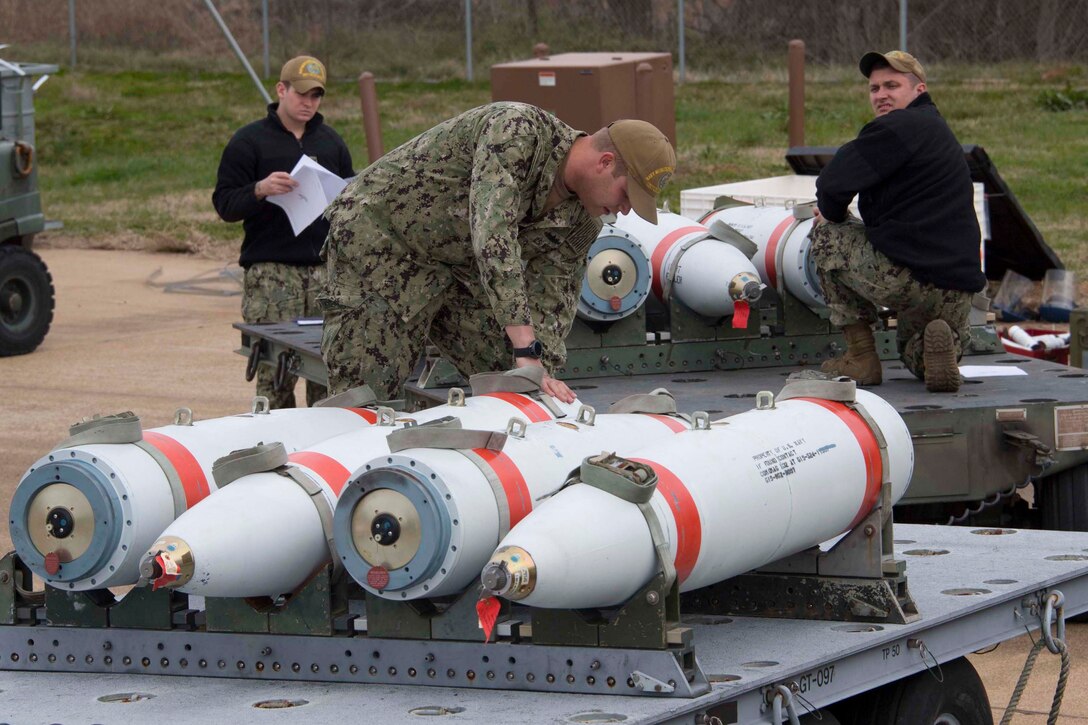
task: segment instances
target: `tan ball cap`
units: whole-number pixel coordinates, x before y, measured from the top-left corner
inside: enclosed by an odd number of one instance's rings
[[[653,224],[657,224],[657,196],[675,172],[676,158],[674,150],[666,137],[653,124],[638,120],[620,120],[608,125],[610,137],[626,166],[628,179],[627,192],[632,208],[640,217]]]
[[[280,81],[291,86],[297,93],[306,93],[315,88],[325,89],[326,77],[326,67],[317,59],[310,56],[299,56],[286,62],[281,70]]]
[[[923,67],[913,55],[899,50],[893,50],[885,53],[869,52],[863,55],[859,63],[859,69],[866,78],[870,76],[874,66],[882,61],[895,70],[900,72],[914,74],[921,82],[926,82],[926,76]]]

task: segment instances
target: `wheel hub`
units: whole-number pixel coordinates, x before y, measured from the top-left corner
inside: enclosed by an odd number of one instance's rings
[[[9,281],[0,292],[0,314],[6,322],[12,322],[18,321],[24,309],[24,291],[20,289],[17,283],[13,281]]]

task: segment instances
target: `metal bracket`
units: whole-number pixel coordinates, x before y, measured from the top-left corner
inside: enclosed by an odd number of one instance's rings
[[[288,386],[289,378],[297,375],[302,365],[301,359],[297,353],[285,350],[280,353],[277,359],[277,363],[274,378],[274,385],[277,391],[284,391]]]
[[[658,694],[672,694],[676,688],[668,683],[636,670],[630,675],[636,687],[645,693]]]
[[[258,338],[252,342],[246,365],[245,378],[246,382],[251,382],[255,377],[257,373],[263,353],[264,341]]]
[[[1054,450],[1035,435],[1027,431],[1017,429],[1007,428],[1002,431],[1003,438],[1013,446],[1025,449],[1034,452],[1033,463],[1044,471],[1054,463]]]

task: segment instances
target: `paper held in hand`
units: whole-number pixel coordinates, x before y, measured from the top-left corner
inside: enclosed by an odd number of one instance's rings
[[[338,176],[307,156],[302,156],[289,175],[299,184],[291,191],[283,194],[266,197],[268,201],[283,208],[289,218],[293,231],[296,237],[318,218],[329,204],[347,185],[347,181]]]

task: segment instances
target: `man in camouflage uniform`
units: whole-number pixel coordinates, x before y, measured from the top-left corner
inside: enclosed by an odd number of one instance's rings
[[[464,374],[535,365],[551,370],[565,361],[565,339],[574,317],[587,251],[601,228],[599,217],[633,210],[645,219],[656,222],[656,195],[674,171],[675,153],[665,136],[643,121],[619,121],[587,137],[536,106],[514,103],[496,103],[473,109],[435,127],[384,156],[361,173],[326,212],[331,230],[324,249],[329,279],[321,301],[326,313],[322,346],[332,393],[366,383],[383,399],[396,398],[429,340]],[[545,374],[542,390],[568,402],[575,398],[567,385]]]
[[[242,316],[247,323],[276,322],[305,317],[321,317],[316,297],[324,285],[325,269],[319,254],[329,226],[321,217],[296,236],[283,209],[268,201],[268,197],[285,193],[298,186],[289,173],[304,153],[343,178],[353,175],[351,155],[340,136],[324,123],[318,110],[325,90],[326,70],[319,60],[303,55],[285,63],[277,88],[278,102],[269,105],[267,117],[239,129],[223,151],[212,201],[221,218],[229,222],[243,221],[244,235],[239,262],[244,268]],[[290,375],[277,386],[274,371],[266,366],[258,367],[256,393],[268,398],[272,408],[294,407],[296,376]],[[312,404],[326,395],[325,387],[307,381],[307,404]]]
[[[882,367],[877,354],[871,325],[877,321],[878,304],[896,312],[898,348],[905,366],[933,392],[956,392],[962,383],[957,363],[969,334],[968,316],[973,294],[986,285],[980,262],[980,233],[973,205],[973,188],[962,148],[927,94],[925,71],[914,57],[900,50],[883,54],[871,52],[862,57],[859,69],[869,80],[870,99],[876,118],[865,126],[855,140],[842,146],[817,180],[818,217],[811,235],[813,256],[832,324],[843,326],[848,348],[843,356],[824,362],[823,371],[852,377],[862,386],[882,383]],[[856,194],[864,223],[848,215],[847,206]]]

